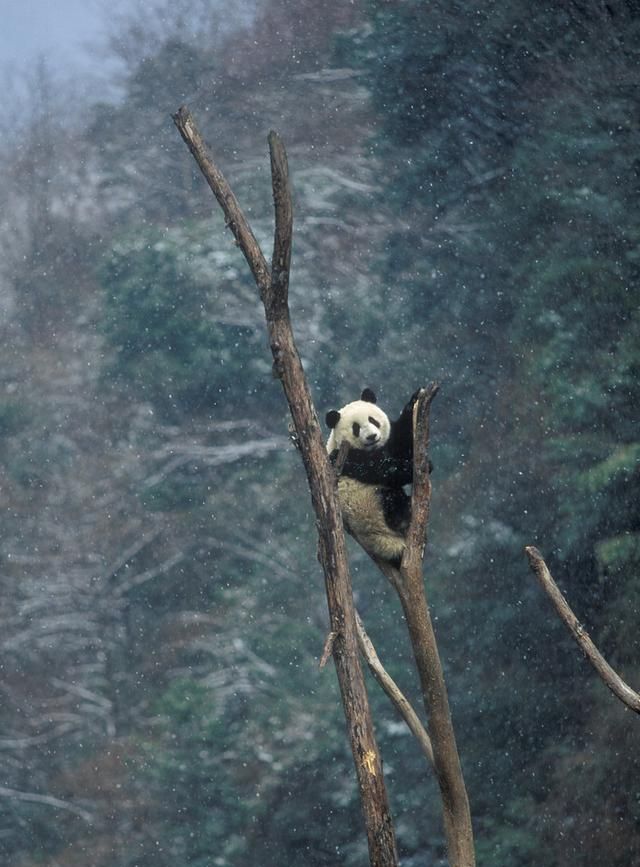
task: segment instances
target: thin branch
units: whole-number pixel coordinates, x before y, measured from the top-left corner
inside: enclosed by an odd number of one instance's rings
[[[107,569],[104,577],[106,581],[110,581],[116,577],[120,570],[149,545],[153,543],[162,532],[160,528],[156,528],[136,539]]]
[[[82,723],[82,719],[78,719],[71,722],[65,722],[55,728],[41,734],[21,737],[0,737],[0,750],[21,750],[31,746],[42,744],[60,738],[69,733],[77,729]]]
[[[586,631],[573,612],[554,580],[540,552],[533,545],[525,548],[530,566],[543,588],[550,598],[558,614],[567,627],[588,660],[609,689],[628,707],[636,713],[640,713],[640,695],[625,683],[616,672],[606,661]]]
[[[201,466],[214,467],[239,461],[248,456],[259,457],[271,451],[281,450],[286,443],[286,438],[274,436],[269,438],[219,446],[207,446],[193,445],[184,447],[180,451],[174,450],[173,454],[157,472],[145,479],[143,484],[145,488],[152,488],[163,482],[174,472],[187,465],[196,463]]]
[[[169,572],[184,559],[186,555],[182,551],[178,551],[168,558],[162,563],[155,567],[144,571],[119,584],[114,591],[114,595],[118,598],[122,597],[133,590],[152,580]]]
[[[333,644],[338,634],[332,631],[327,635],[327,636],[319,664],[320,669],[324,668],[333,650]]]
[[[360,649],[374,677],[404,720],[431,765],[434,763],[433,748],[428,734],[413,707],[383,666],[357,612],[356,613],[356,624],[358,632],[358,641]]]
[[[38,803],[75,814],[88,823],[93,823],[93,815],[87,811],[71,803],[52,796],[35,793],[24,792],[3,786],[0,786],[0,797],[34,803]]]

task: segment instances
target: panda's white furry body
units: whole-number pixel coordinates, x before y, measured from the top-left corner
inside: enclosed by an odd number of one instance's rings
[[[358,540],[361,545],[373,557],[399,566],[405,547],[405,537],[410,519],[410,499],[404,491],[404,486],[412,483],[413,440],[412,412],[416,394],[411,399],[396,422],[391,422],[388,417],[375,403],[375,396],[370,389],[365,389],[360,400],[351,402],[339,410],[327,413],[326,420],[331,432],[327,444],[327,450],[334,461],[343,442],[347,441],[351,445],[338,482],[338,492],[345,529]]]

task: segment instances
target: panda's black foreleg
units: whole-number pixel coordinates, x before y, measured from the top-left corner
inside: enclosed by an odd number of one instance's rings
[[[403,535],[407,532],[410,523],[411,515],[411,499],[402,488],[390,488],[382,487],[380,491],[383,512],[386,524],[394,532]]]
[[[412,483],[413,463],[413,410],[421,389],[417,389],[413,394],[397,420],[391,424],[391,433],[386,448],[387,453],[392,460],[391,465],[394,469],[394,473],[388,472],[384,481],[388,484],[408,484]],[[433,464],[429,460],[428,469],[430,474],[433,469]]]
[[[420,390],[418,389],[411,397],[396,421],[392,422],[390,436],[387,445],[388,452],[393,458],[403,461],[411,461],[413,454],[413,410]]]

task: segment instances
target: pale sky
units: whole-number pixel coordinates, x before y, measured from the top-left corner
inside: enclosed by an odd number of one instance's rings
[[[42,53],[54,66],[65,65],[81,67],[91,63],[93,58],[85,43],[96,38],[104,26],[103,0],[0,0],[0,68],[15,67],[24,67]]]

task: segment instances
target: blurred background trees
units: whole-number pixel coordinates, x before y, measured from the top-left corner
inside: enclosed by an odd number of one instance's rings
[[[168,115],[188,101],[261,238],[272,232],[266,132],[276,126],[287,143],[297,203],[290,307],[298,341],[319,411],[342,404],[369,384],[392,415],[417,386],[437,377],[443,386],[433,411],[434,500],[427,573],[482,865],[626,867],[640,857],[639,724],[607,692],[576,653],[529,574],[522,546],[537,543],[597,644],[632,685],[640,683],[638,466],[640,214],[637,107],[640,15],[631,2],[528,5],[450,2],[293,3],[270,0],[229,12],[198,0],[186,0],[170,12],[114,18],[108,43],[118,62],[118,99],[101,98],[67,115],[65,87],[43,64],[34,71],[13,135],[0,138],[2,366],[0,385],[0,532],[2,653],[0,853],[15,865],[356,865],[366,859],[357,796],[332,674],[316,670],[327,626],[311,516],[298,456],[287,444],[285,404],[273,378],[258,301],[244,265]],[[409,735],[371,687],[404,865],[438,862],[444,850],[434,783]],[[352,549],[359,610],[389,670],[409,694],[413,678],[394,599],[361,553]]]

